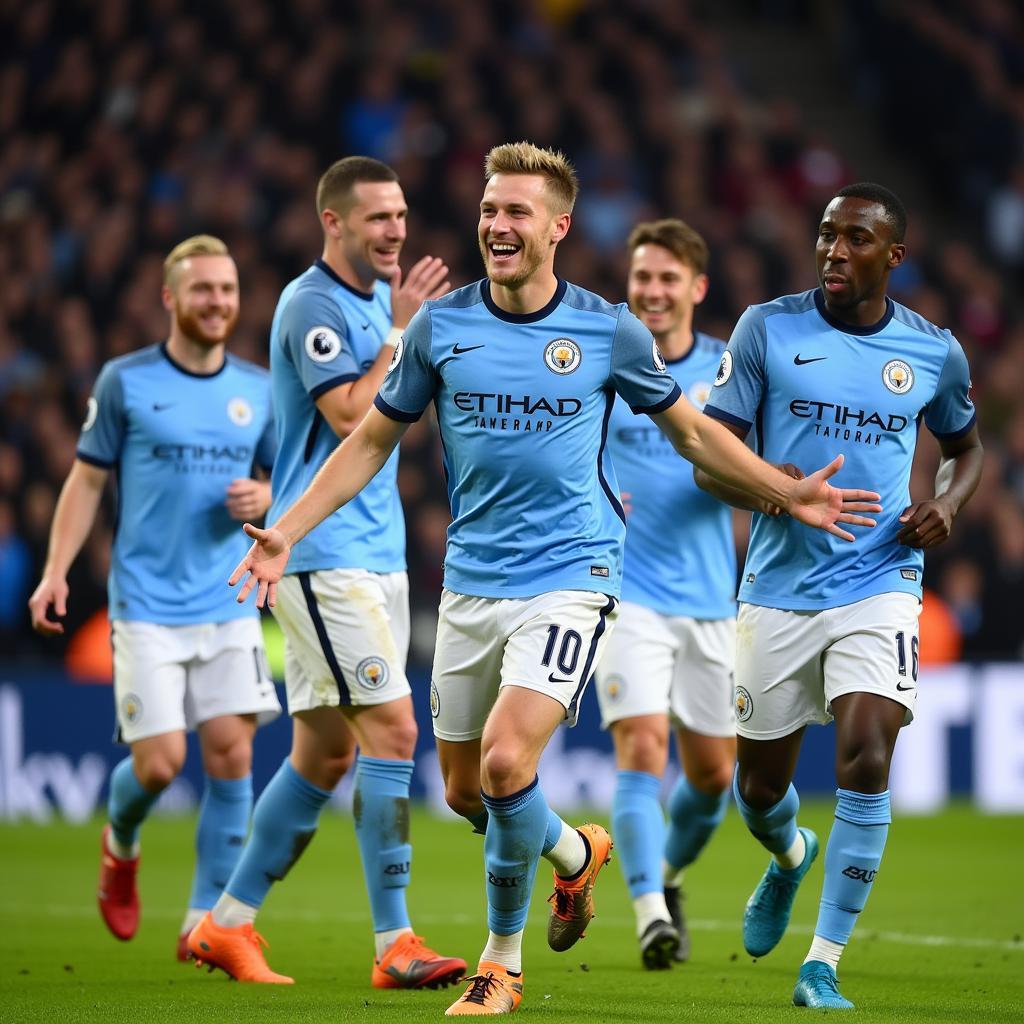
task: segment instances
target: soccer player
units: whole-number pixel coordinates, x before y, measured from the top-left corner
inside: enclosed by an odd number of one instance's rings
[[[373,918],[375,952],[370,981],[377,988],[439,987],[462,978],[466,961],[436,954],[412,931],[404,894],[410,878],[408,800],[417,730],[405,665],[410,632],[403,514],[397,487],[397,451],[358,498],[334,514],[296,548],[274,612],[285,634],[285,680],[293,730],[292,750],[256,803],[251,837],[218,903],[191,934],[190,949],[196,958],[246,982],[292,983],[267,967],[253,922],[273,882],[283,878],[313,837],[322,809],[356,755],[354,821]],[[315,202],[324,235],[323,256],[283,290],[271,326],[270,363],[279,452],[274,468],[272,517],[277,517],[301,494],[323,462],[362,419],[378,390],[402,330],[424,299],[447,291],[447,268],[439,258],[423,257],[403,281],[398,259],[406,237],[406,202],[394,170],[375,160],[354,155],[334,163],[319,180]]]
[[[820,533],[810,534],[790,518],[755,516],[739,597],[735,706],[739,739],[735,799],[749,830],[774,855],[743,916],[746,951],[759,958],[775,947],[784,932],[797,888],[818,853],[817,837],[797,825],[798,796],[791,782],[806,724],[836,721],[837,806],[825,854],[824,883],[815,933],[794,991],[795,1005],[839,1009],[853,1006],[838,991],[836,967],[878,872],[891,818],[887,785],[890,760],[900,728],[912,720],[918,681],[918,636],[923,550],[946,540],[954,518],[977,486],[983,462],[964,353],[954,337],[886,296],[890,272],[904,260],[906,215],[899,198],[877,184],[863,183],[845,187],[828,204],[818,229],[816,260],[819,288],[748,308],[735,328],[704,413],[723,422],[740,438],[754,425],[759,448],[767,459],[791,459],[801,468],[841,451],[854,475],[869,474],[881,483],[884,514],[875,531],[852,549]],[[942,454],[933,498],[912,502],[907,488],[921,419],[938,440]],[[700,484],[717,493],[715,481],[698,472]]]
[[[611,827],[636,915],[642,962],[647,969],[663,969],[688,958],[690,946],[680,888],[683,869],[695,861],[724,816],[735,763],[735,725],[732,707],[736,568],[731,509],[697,488],[690,466],[680,460],[666,436],[648,421],[636,418],[621,398],[616,400],[609,423],[609,449],[628,512],[619,620],[597,672],[597,689],[603,724],[612,734],[617,770]],[[638,224],[629,237],[628,305],[654,336],[670,373],[696,408],[704,408],[726,343],[692,329],[694,308],[707,294],[708,247],[697,232],[677,219]],[[667,765],[670,716],[683,770],[668,799],[668,829],[660,801],[661,779]]]
[[[118,516],[108,586],[119,738],[132,752],[114,768],[110,779],[109,820],[103,831],[98,896],[101,915],[116,938],[130,940],[138,928],[140,908],[136,885],[140,826],[160,794],[180,772],[186,756],[186,729],[197,731],[206,779],[196,832],[197,858],[191,896],[178,944],[178,959],[186,959],[187,932],[216,901],[244,843],[252,804],[251,749],[256,723],[274,718],[281,710],[266,663],[258,615],[224,599],[221,573],[239,555],[236,520],[262,516],[270,503],[270,484],[250,478],[254,464],[269,471],[275,451],[267,371],[224,352],[240,311],[237,269],[223,241],[202,234],[183,241],[165,258],[162,297],[171,324],[167,341],[107,362],[88,401],[76,458],[57,503],[43,576],[29,603],[34,628],[44,635],[62,634],[68,596],[67,572],[91,530],[110,471],[117,472]]]
[[[281,578],[294,544],[339,506],[354,498],[385,463],[407,427],[433,400],[438,413],[452,513],[431,691],[434,726],[448,803],[483,828],[489,934],[476,974],[448,1015],[512,1012],[522,998],[521,942],[538,859],[544,852],[557,871],[547,941],[558,951],[577,942],[593,914],[592,887],[610,851],[610,837],[599,825],[573,830],[548,809],[536,775],[539,757],[556,726],[572,721],[617,612],[625,527],[606,442],[607,420],[616,391],[635,409],[654,416],[678,449],[736,485],[752,482],[759,495],[815,526],[852,538],[836,522],[871,522],[856,513],[872,501],[869,492],[833,490],[826,482],[841,460],[800,482],[763,463],[727,431],[695,410],[666,371],[652,336],[632,314],[554,276],[555,249],[568,230],[577,189],[576,174],[563,155],[524,142],[499,146],[489,153],[477,236],[488,277],[424,305],[402,336],[374,407],[325,465],[302,497],[268,530],[245,526],[255,543],[231,577],[232,584],[247,576],[238,600],[257,588],[257,603],[281,601]]]

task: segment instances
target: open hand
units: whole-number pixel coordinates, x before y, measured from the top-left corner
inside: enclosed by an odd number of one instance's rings
[[[394,327],[404,329],[426,299],[436,298],[446,293],[450,287],[448,276],[449,270],[447,266],[440,258],[425,256],[413,266],[404,280],[400,266],[396,269],[390,281],[391,295],[392,323]]]
[[[912,548],[924,549],[936,546],[944,542],[950,535],[954,514],[948,503],[939,498],[934,498],[912,504],[901,515],[898,521],[904,525],[895,538],[898,542]]]
[[[850,542],[855,541],[855,536],[839,527],[837,522],[874,528],[876,521],[859,514],[863,512],[876,513],[882,511],[878,493],[860,489],[831,487],[827,481],[843,466],[844,456],[840,455],[828,465],[797,482],[790,494],[786,510],[790,516],[809,526],[822,529],[833,535]]]
[[[282,576],[290,554],[291,547],[282,532],[274,528],[260,529],[247,522],[242,526],[245,533],[254,539],[254,543],[230,576],[228,582],[231,587],[245,579],[237,597],[237,603],[243,604],[253,589],[257,587],[256,606],[261,609],[266,604],[273,608],[276,604],[276,586]]]

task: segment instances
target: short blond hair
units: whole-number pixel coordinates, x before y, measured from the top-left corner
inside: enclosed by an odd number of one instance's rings
[[[164,261],[163,267],[164,273],[164,284],[170,286],[179,265],[186,260],[195,256],[210,255],[230,255],[227,245],[221,240],[211,235],[201,234],[186,239],[173,248]]]
[[[493,147],[485,158],[485,179],[489,181],[495,174],[526,175],[540,175],[546,179],[547,190],[553,199],[553,208],[556,213],[571,213],[579,191],[579,181],[574,167],[561,151],[539,147],[526,141],[514,142]]]

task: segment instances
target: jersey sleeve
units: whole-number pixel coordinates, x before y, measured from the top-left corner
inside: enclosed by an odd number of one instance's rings
[[[747,308],[737,323],[720,363],[710,396],[703,410],[705,414],[748,431],[754,422],[765,389],[765,361],[766,335],[763,314],[754,306]]]
[[[666,369],[665,362],[652,335],[632,313],[624,309],[619,316],[611,349],[610,383],[615,391],[626,401],[634,413],[656,414],[675,404],[681,393],[679,386]]]
[[[950,346],[936,388],[935,394],[925,409],[925,423],[934,436],[941,440],[953,440],[967,434],[974,425],[976,418],[975,408],[970,394],[971,385],[969,368],[965,353],[956,338],[950,335]]]
[[[429,309],[424,306],[412,318],[396,348],[380,391],[375,400],[375,407],[389,418],[402,422],[414,422],[419,418],[436,393],[438,379],[431,360],[432,325]]]
[[[120,460],[125,432],[125,405],[122,379],[120,372],[108,363],[101,371],[87,404],[86,418],[82,426],[77,448],[77,457],[83,461],[102,468],[110,468]]]
[[[314,400],[334,387],[359,379],[361,374],[349,340],[348,329],[342,311],[323,294],[310,293],[294,295],[283,313],[279,331],[281,343],[294,366],[305,389]]]

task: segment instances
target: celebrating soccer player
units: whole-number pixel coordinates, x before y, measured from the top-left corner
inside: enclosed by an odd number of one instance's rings
[[[197,730],[206,778],[196,834],[197,860],[189,906],[178,942],[178,959],[187,959],[187,933],[216,900],[237,859],[252,811],[251,748],[257,721],[273,719],[281,710],[265,659],[258,616],[223,598],[222,569],[239,556],[236,521],[262,516],[270,503],[270,485],[250,478],[253,463],[270,470],[274,451],[270,388],[266,371],[224,352],[240,311],[237,269],[223,242],[202,234],[182,242],[165,258],[162,297],[171,321],[167,341],[113,360],[103,367],[90,398],[75,461],[57,503],[43,577],[29,602],[34,627],[44,635],[64,632],[48,611],[64,616],[68,597],[67,572],[90,532],[110,470],[117,472],[119,516],[108,583],[119,738],[130,746],[131,756],[117,764],[110,778],[109,821],[103,832],[98,898],[101,916],[117,939],[130,940],[137,930],[140,909],[136,885],[140,826],[160,794],[180,772],[186,756],[186,728]]]
[[[841,460],[798,482],[758,459],[742,443],[683,399],[650,334],[632,314],[554,276],[556,246],[568,232],[577,189],[576,173],[561,154],[523,143],[501,145],[488,153],[478,232],[487,278],[425,304],[406,329],[372,410],[329,460],[302,497],[268,530],[245,526],[255,542],[230,579],[246,578],[239,601],[256,587],[258,603],[280,601],[280,582],[294,544],[334,510],[356,496],[386,462],[408,425],[436,402],[453,519],[449,534],[431,694],[434,729],[449,803],[483,830],[489,934],[476,974],[448,1015],[512,1012],[522,998],[521,942],[538,858],[544,854],[556,867],[547,941],[556,950],[568,950],[582,935],[593,914],[592,888],[611,846],[607,831],[593,824],[574,831],[548,808],[536,775],[540,755],[558,724],[572,722],[617,613],[625,526],[606,441],[608,415],[617,392],[637,411],[653,416],[678,450],[736,486],[743,484],[809,524],[852,539],[836,522],[870,523],[857,512],[876,497],[866,491],[839,492],[825,482],[841,466]]]
[[[890,821],[888,772],[898,731],[913,718],[918,679],[918,637],[923,549],[942,543],[980,478],[982,458],[964,353],[954,337],[886,296],[889,274],[904,260],[906,215],[899,198],[879,185],[865,183],[844,187],[829,203],[819,226],[816,253],[819,288],[749,308],[736,326],[704,411],[744,438],[755,422],[760,447],[767,459],[790,459],[801,467],[844,452],[847,472],[879,481],[885,513],[874,532],[852,549],[785,517],[756,516],[739,596],[735,705],[739,743],[734,796],[749,829],[774,857],[747,905],[743,927],[746,950],[758,958],[772,950],[784,934],[797,888],[818,853],[818,840],[809,829],[797,827],[799,800],[792,782],[804,726],[836,720],[837,806],[825,854],[824,885],[814,937],[792,996],[796,1005],[839,1009],[853,1006],[838,991],[836,967],[879,869]],[[938,439],[942,454],[933,498],[911,503],[908,487],[920,420]],[[730,501],[711,478],[699,474],[701,484]]]
[[[642,961],[647,969],[663,969],[688,958],[690,942],[682,906],[682,870],[695,861],[725,814],[735,761],[735,727],[732,707],[736,568],[731,509],[696,487],[691,467],[679,459],[665,435],[649,422],[637,418],[619,398],[609,420],[609,450],[628,513],[620,617],[596,675],[603,725],[612,731],[617,769],[611,828],[635,911]],[[704,407],[726,343],[692,329],[694,307],[704,300],[708,288],[706,244],[698,233],[678,219],[639,224],[629,237],[628,303],[631,310],[653,334],[672,377],[697,408]],[[668,830],[659,797],[668,754],[670,716],[683,770],[668,799]]]
[[[292,750],[256,803],[250,840],[219,901],[190,936],[193,956],[243,981],[291,983],[268,968],[252,923],[273,882],[283,878],[313,837],[323,807],[358,751],[354,788],[355,824],[374,925],[375,954],[371,974],[372,985],[381,988],[435,987],[458,980],[465,972],[465,960],[437,955],[412,930],[405,900],[411,861],[408,828],[408,800],[417,730],[405,667],[410,628],[404,520],[397,488],[398,452],[391,456],[358,498],[330,516],[296,548],[274,609],[285,635],[285,680],[293,730]],[[360,422],[378,390],[403,328],[425,299],[447,291],[447,268],[439,258],[423,257],[403,280],[398,260],[406,235],[406,202],[394,170],[373,159],[350,156],[333,164],[321,177],[315,198],[325,240],[322,257],[283,290],[271,327],[269,359],[280,455],[274,466],[272,519],[295,501],[336,446]]]

